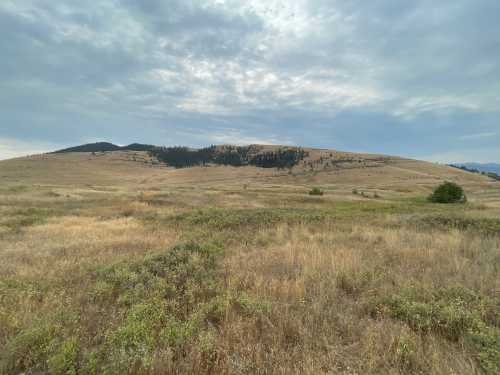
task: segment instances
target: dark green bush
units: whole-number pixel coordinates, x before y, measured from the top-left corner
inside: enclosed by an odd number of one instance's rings
[[[312,188],[309,192],[309,195],[321,196],[325,193],[322,190],[317,187]]]
[[[428,198],[430,202],[437,203],[466,203],[466,197],[462,188],[462,187],[455,183],[451,182],[444,182],[436,188],[432,194]]]

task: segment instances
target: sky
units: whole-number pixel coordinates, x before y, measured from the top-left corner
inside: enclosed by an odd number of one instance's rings
[[[0,0],[0,159],[48,151],[89,142],[106,141],[122,144],[137,142],[161,145],[183,145],[195,147],[224,143],[243,144],[260,143],[296,145],[398,155],[439,162],[500,162],[500,0],[424,0],[406,1],[384,0],[233,0]]]

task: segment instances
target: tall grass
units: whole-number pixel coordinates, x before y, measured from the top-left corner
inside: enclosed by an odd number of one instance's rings
[[[318,208],[312,208],[301,192],[288,200],[289,193],[255,194],[250,205],[248,191],[234,192],[229,199],[226,191],[149,191],[143,194],[106,191],[88,193],[66,190],[63,198],[23,189],[3,196],[0,238],[0,373],[102,374],[188,373],[197,374],[448,374],[499,373],[500,247],[496,207],[486,205],[435,206],[422,199],[382,201],[322,199]],[[23,194],[23,199],[16,200],[15,194]]]

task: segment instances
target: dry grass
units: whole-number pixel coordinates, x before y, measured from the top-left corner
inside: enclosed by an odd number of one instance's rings
[[[421,180],[423,187],[400,191],[407,183],[390,187],[358,174],[356,184],[334,184],[334,174],[325,174],[320,181],[263,171],[257,178],[252,170],[215,168],[202,177],[197,169],[160,173],[161,168],[150,167],[139,175],[130,174],[126,184],[94,186],[107,181],[98,175],[92,184],[83,184],[74,176],[59,185],[38,185],[36,176],[2,187],[0,200],[0,373],[97,374],[101,373],[162,374],[452,374],[498,373],[500,358],[500,202],[498,187],[473,179],[469,182],[470,204],[445,206],[427,203],[421,197],[429,190],[427,176]],[[318,184],[326,195],[312,198],[306,193]],[[351,194],[354,187],[367,192],[366,197]],[[192,185],[197,172],[202,184]],[[111,168],[122,160],[108,160]],[[115,177],[126,171],[114,168]],[[239,181],[224,182],[237,176]],[[376,191],[382,198],[372,198]]]
[[[250,167],[231,167],[219,166],[178,169],[170,168],[152,161],[145,152],[113,152],[93,154],[87,153],[53,154],[14,159],[0,162],[0,173],[3,185],[14,189],[32,185],[53,186],[55,181],[59,187],[64,186],[74,188],[119,186],[119,190],[148,190],[152,188],[176,188],[190,186],[216,187],[224,189],[230,187],[240,188],[245,185],[251,188],[260,188],[264,186],[285,186],[306,188],[310,186],[332,186],[344,192],[350,192],[353,187],[365,189],[375,188],[402,193],[412,192],[425,193],[435,184],[444,180],[450,180],[466,186],[468,191],[484,189],[490,190],[492,183],[488,178],[446,166],[420,161],[377,155],[348,153],[330,150],[306,149],[310,155],[290,171]]]
[[[404,373],[413,372],[438,374],[447,373],[469,374],[480,371],[465,351],[437,335],[420,336],[401,323],[385,316],[374,317],[371,311],[376,300],[415,287],[430,290],[460,286],[495,298],[495,289],[500,286],[498,281],[499,239],[472,237],[456,232],[427,234],[407,229],[383,229],[354,225],[350,227],[323,226],[318,228],[281,226],[276,231],[275,243],[264,251],[260,248],[241,250],[227,261],[231,274],[236,274],[235,287],[249,293],[255,300],[271,302],[272,310],[264,323],[260,321],[231,321],[225,331],[221,344],[229,355],[228,364],[233,356],[239,357],[240,366],[267,373]],[[408,345],[408,352],[401,353],[402,345]],[[233,368],[228,373],[238,372]]]
[[[135,258],[142,256],[148,251],[165,248],[173,244],[176,239],[176,235],[165,230],[161,232],[144,227],[136,218],[121,218],[106,220],[102,220],[92,217],[83,217],[67,216],[62,218],[51,219],[47,223],[27,228],[21,234],[9,235],[4,236],[0,241],[3,262],[0,266],[0,277],[29,278],[35,280],[42,278],[57,278],[63,275],[73,273],[76,269],[95,264],[99,264]]]

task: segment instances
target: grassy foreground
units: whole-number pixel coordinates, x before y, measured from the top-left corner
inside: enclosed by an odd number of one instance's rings
[[[479,198],[465,205],[436,205],[419,198],[336,196],[309,197],[307,192],[264,188],[204,189],[176,188],[135,192],[117,188],[10,186],[0,190],[0,374],[115,374],[449,374],[500,373],[500,206],[482,204]]]

